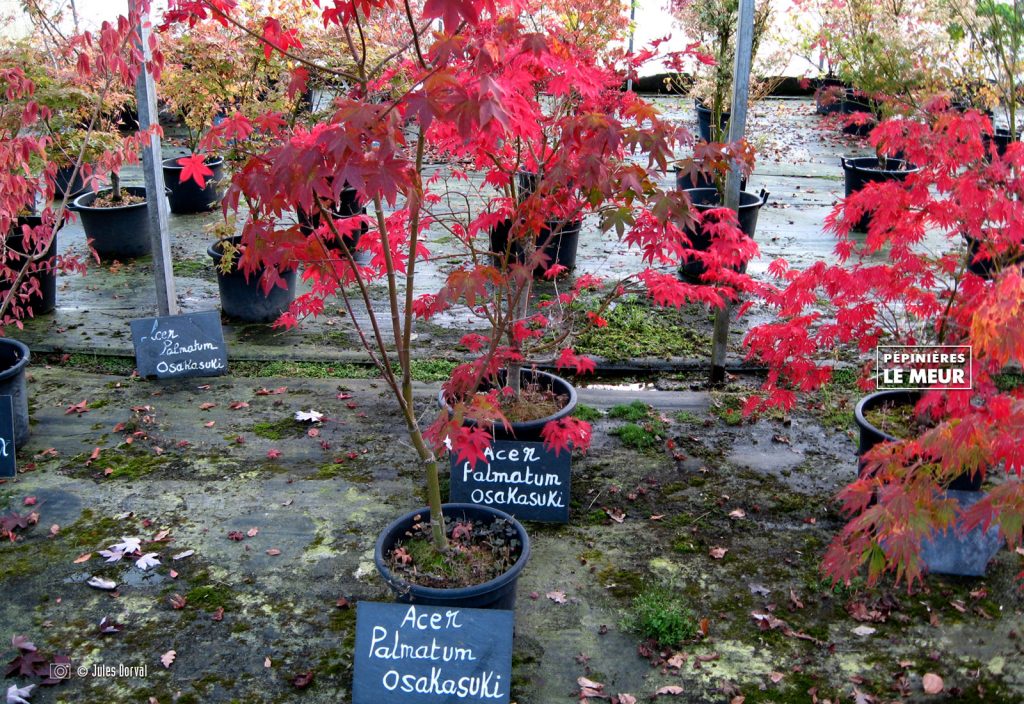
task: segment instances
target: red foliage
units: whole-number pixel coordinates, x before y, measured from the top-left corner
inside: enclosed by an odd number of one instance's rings
[[[928,390],[919,405],[937,424],[914,440],[878,446],[867,455],[865,473],[839,494],[851,520],[829,549],[822,567],[833,579],[848,580],[866,563],[870,582],[888,570],[911,584],[923,576],[917,549],[930,531],[953,526],[958,514],[941,492],[957,475],[1002,470],[1020,477],[1024,461],[1019,439],[1024,435],[1024,390],[1019,385],[1006,391],[996,383],[1005,370],[1024,361],[1024,284],[1019,263],[1024,246],[1024,146],[1013,143],[1001,157],[989,141],[993,129],[987,118],[977,113],[934,112],[925,120],[891,120],[877,128],[870,139],[882,154],[901,153],[921,169],[902,182],[873,183],[846,199],[828,218],[828,227],[838,235],[839,265],[818,263],[800,272],[779,261],[768,269],[780,285],[764,292],[766,302],[778,312],[778,320],[752,328],[746,339],[750,356],[770,366],[763,394],[748,401],[747,413],[766,406],[792,407],[798,399],[794,392],[816,390],[831,379],[833,351],[846,347],[869,358],[877,345],[956,344],[973,346],[973,389],[962,391]],[[966,513],[967,526],[997,524],[1010,547],[1020,544],[1024,510],[1019,481],[996,487]],[[865,212],[873,215],[866,238],[859,244],[849,236],[850,228]],[[971,272],[968,265],[987,262],[992,274],[989,280]],[[963,245],[966,237],[977,241],[976,257]],[[865,375],[865,387],[874,387],[873,379]]]

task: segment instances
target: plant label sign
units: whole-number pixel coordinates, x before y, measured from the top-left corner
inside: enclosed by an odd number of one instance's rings
[[[352,704],[380,704],[394,702],[405,704],[446,704],[450,702],[506,704],[510,701],[513,617],[510,611],[427,606],[410,604],[359,602],[357,606]]]
[[[10,395],[0,395],[0,478],[15,478],[17,474],[15,454],[16,450],[14,440],[15,435],[14,426],[13,400]]]
[[[187,377],[214,376],[224,374],[227,369],[226,347],[218,311],[205,311],[190,314],[131,320],[131,328],[138,372],[142,377],[163,379]]]
[[[459,462],[456,455],[452,454],[450,501],[465,502],[497,508],[511,514],[520,520],[562,523],[568,523],[571,473],[571,453],[564,450],[557,455],[544,447],[544,443],[495,440],[485,452],[484,460],[472,464],[467,461]]]

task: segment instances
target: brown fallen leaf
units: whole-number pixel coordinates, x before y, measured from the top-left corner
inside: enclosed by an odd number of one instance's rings
[[[580,695],[581,700],[587,698],[598,698],[607,699],[610,697],[603,691],[604,687],[603,683],[593,681],[581,676],[578,678],[577,683],[580,688]]]
[[[272,667],[272,662],[270,657],[268,656],[269,657],[265,657],[264,664],[264,668],[268,668]]]
[[[664,695],[677,696],[683,693],[683,687],[678,685],[668,685],[660,688],[655,692],[655,696],[662,696]]]
[[[74,564],[81,564],[91,559],[93,555],[92,553],[85,553],[80,555],[74,560]]]
[[[722,559],[727,554],[728,550],[727,548],[719,547],[714,547],[709,550],[709,554],[712,558],[717,559]]]
[[[689,656],[683,652],[678,652],[671,656],[666,662],[667,665],[672,668],[681,669]]]
[[[774,671],[769,674],[769,678],[772,683],[777,684],[784,678],[784,674],[780,672]]]
[[[205,402],[199,405],[200,410],[209,410],[216,407],[218,404],[211,402]]]
[[[710,622],[709,618],[705,617],[700,619],[699,624],[699,629],[701,632],[702,636],[707,637],[709,634],[710,626]]]
[[[218,607],[211,616],[211,619],[216,622],[219,622],[223,620],[224,612],[224,607]]]
[[[251,537],[255,537],[259,532],[259,531],[258,527],[251,527],[246,533],[247,536],[251,538]]]
[[[922,686],[925,693],[930,694],[937,694],[942,692],[944,688],[944,683],[942,679],[939,675],[932,673],[926,673],[922,679]]]
[[[728,517],[735,519],[743,519],[746,515],[744,509],[738,508],[728,513]]]
[[[696,655],[695,658],[696,661],[703,663],[709,662],[717,660],[722,656],[717,652],[712,652],[712,653],[700,655]]]
[[[623,523],[626,516],[624,512],[618,509],[604,507],[604,511],[615,523]]]
[[[179,594],[175,593],[169,599],[170,604],[175,610],[179,610],[184,608],[187,604],[187,598]]]
[[[216,421],[210,421],[205,423],[204,422],[204,427],[209,428],[213,428],[215,425]]]
[[[744,704],[745,700],[745,696],[741,695],[737,695],[730,700],[730,704]]]
[[[551,591],[546,594],[547,598],[558,604],[562,604],[566,603],[566,596],[564,592],[560,591]]]
[[[279,549],[276,548],[272,548],[265,551],[268,556],[278,556],[283,552]]]
[[[160,657],[160,661],[166,669],[169,669],[175,660],[176,658],[176,650],[169,650]]]
[[[614,704],[637,704],[637,700],[635,696],[627,693],[620,693],[611,699]]]
[[[800,600],[793,589],[791,587],[789,595],[791,605],[795,609],[802,609],[805,607],[804,603]]]
[[[248,403],[244,401],[235,401],[230,404],[229,408],[232,410],[237,410],[246,408],[250,407]]]

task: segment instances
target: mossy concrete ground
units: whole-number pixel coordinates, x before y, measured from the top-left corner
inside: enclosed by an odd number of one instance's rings
[[[382,385],[374,380],[211,378],[158,383],[33,364],[29,372],[34,438],[18,455],[24,474],[0,486],[0,506],[26,512],[25,497],[34,497],[40,521],[16,542],[0,546],[0,639],[26,635],[46,654],[65,653],[75,665],[146,665],[146,677],[80,678],[34,692],[33,702],[223,702],[348,701],[356,603],[391,598],[372,567],[372,547],[379,530],[399,513],[423,503],[422,478]],[[818,415],[805,414],[728,424],[714,406],[743,387],[715,395],[683,390],[695,380],[653,384],[654,388],[597,384],[580,389],[583,401],[597,412],[594,448],[574,459],[571,519],[568,525],[529,524],[533,556],[518,585],[513,700],[523,704],[575,701],[576,679],[581,675],[642,699],[664,685],[681,685],[685,702],[719,702],[741,693],[748,701],[805,702],[812,687],[820,697],[850,697],[855,689],[887,701],[922,699],[921,676],[938,673],[960,701],[1015,702],[1024,698],[1024,676],[1019,669],[1023,599],[1013,580],[1021,558],[1002,553],[982,581],[931,577],[911,594],[887,585],[833,589],[821,579],[817,567],[826,545],[841,525],[830,496],[856,471],[849,435],[821,427]],[[681,668],[638,654],[646,647],[628,627],[631,599],[653,584],[680,596],[708,630],[666,654],[685,653]],[[107,565],[97,552],[125,537],[142,537],[163,563],[145,574],[127,561]],[[612,431],[639,418],[645,401],[659,434],[654,446],[630,449]],[[324,412],[324,421],[296,430],[291,419],[298,409]],[[84,583],[94,575],[117,581],[117,594],[96,591]],[[105,617],[124,625],[119,633],[101,635],[97,625]],[[436,387],[421,384],[417,397],[427,413]],[[770,613],[785,624],[763,630],[754,613]],[[292,679],[311,670],[314,682],[300,691]],[[628,413],[607,414],[608,408],[640,399]],[[85,400],[90,411],[67,414],[68,407]],[[169,649],[177,652],[170,669],[159,662]],[[850,614],[873,614],[877,622],[858,622]],[[853,631],[864,624],[876,630],[867,637]]]

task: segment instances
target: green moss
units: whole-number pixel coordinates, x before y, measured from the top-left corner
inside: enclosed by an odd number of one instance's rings
[[[735,393],[713,393],[712,398],[711,413],[730,426],[737,426],[743,423],[745,419],[742,413],[742,407],[746,397]]]
[[[271,440],[279,440],[291,437],[300,437],[305,435],[307,426],[297,421],[290,417],[286,417],[276,421],[263,421],[254,423],[249,431],[259,437]]]
[[[443,359],[428,359],[426,360],[412,360],[410,365],[411,369],[412,378],[417,381],[426,382],[434,382],[447,380],[456,366],[458,366],[459,362]]]
[[[85,464],[89,459],[85,453],[76,456],[72,461],[73,466],[84,468],[86,474],[91,474],[97,471],[104,472],[108,468],[113,470],[108,476],[115,479],[136,479],[150,474],[156,470],[170,463],[172,459],[167,454],[159,455],[135,445],[127,445],[120,448],[108,449],[102,451],[98,459],[92,462],[92,468],[86,468]]]
[[[177,259],[173,263],[174,274],[177,276],[199,278],[214,278],[214,269],[211,259]]]
[[[74,353],[64,362],[58,357],[53,358],[52,363],[70,367],[78,371],[93,373],[123,376],[131,376],[135,369],[135,360],[131,357],[108,356],[95,354]],[[90,404],[92,408],[98,407]]]
[[[598,356],[614,361],[648,357],[668,358],[673,357],[705,357],[710,354],[710,337],[696,331],[689,316],[683,311],[670,308],[654,308],[645,299],[629,299],[620,303],[604,315],[608,324],[603,328],[586,330],[578,337],[575,348],[578,353]]]
[[[642,451],[650,450],[660,446],[667,430],[664,424],[656,421],[651,421],[640,425],[633,423],[628,423],[620,427],[610,430],[610,434],[618,436],[625,446]]]
[[[378,374],[376,369],[370,366],[344,363],[277,361],[233,361],[231,367],[232,374],[241,377],[263,378],[272,377],[314,378],[376,378]]]
[[[357,460],[347,460],[342,463],[327,463],[320,466],[317,471],[309,478],[319,480],[327,480],[342,477],[349,481],[363,483],[372,481],[373,477],[368,468]]]
[[[598,410],[584,404],[577,404],[577,405],[572,414],[574,417],[587,422],[595,422],[603,417],[603,414]]]
[[[231,588],[226,585],[218,583],[198,586],[192,589],[185,595],[189,605],[194,606],[209,612],[215,611],[219,608],[227,608],[234,602]]]
[[[664,587],[647,587],[634,598],[627,618],[629,627],[645,639],[652,639],[663,647],[669,648],[678,646],[694,637],[697,630],[697,622],[694,613],[675,592]]]
[[[630,421],[635,423],[649,418],[652,413],[651,407],[641,401],[637,400],[629,404],[618,404],[609,409],[608,414],[610,418]]]
[[[676,413],[674,417],[677,422],[685,424],[701,424],[704,422],[702,418],[689,411],[684,410]]]
[[[644,576],[634,570],[625,570],[610,566],[600,570],[597,574],[598,581],[614,596],[621,598],[629,598],[638,594],[643,588],[645,581]]]

